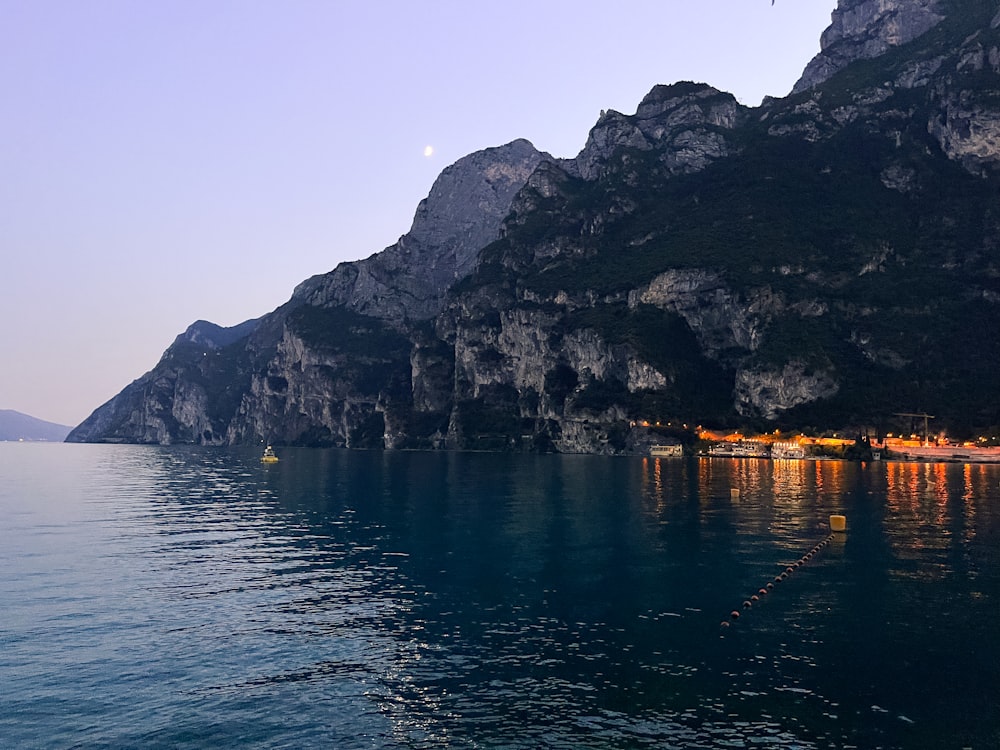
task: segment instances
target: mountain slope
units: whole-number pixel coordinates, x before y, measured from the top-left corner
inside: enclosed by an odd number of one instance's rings
[[[69,439],[227,443],[260,441],[357,447],[436,447],[614,452],[634,450],[650,439],[636,421],[796,427],[892,427],[895,412],[932,411],[941,426],[961,433],[1000,424],[1000,343],[992,334],[1000,304],[1000,4],[981,0],[842,0],[815,60],[792,95],[751,109],[703,83],[654,87],[632,115],[604,112],[576,160],[554,160],[520,141],[473,155],[444,172],[415,217],[414,229],[391,249],[303,283],[285,306],[259,320],[247,335],[213,349],[180,339],[149,374],[101,407]]]
[[[70,434],[69,441],[213,444],[260,441],[369,445],[374,438],[363,437],[366,427],[384,409],[383,376],[406,352],[359,354],[372,349],[371,342],[391,340],[394,328],[431,318],[441,308],[450,285],[470,272],[479,249],[496,238],[514,195],[545,156],[524,139],[466,156],[440,174],[427,198],[418,207],[410,231],[393,246],[362,261],[341,264],[331,272],[303,281],[287,304],[265,317],[226,330],[201,321],[179,336],[154,368],[99,408]],[[347,342],[347,352],[339,357],[335,342]],[[318,347],[313,351],[302,341],[303,335]],[[296,374],[305,376],[300,388]],[[295,371],[289,379],[286,365]]]

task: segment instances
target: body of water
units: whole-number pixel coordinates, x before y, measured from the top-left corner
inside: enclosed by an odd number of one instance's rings
[[[0,747],[13,748],[978,748],[1000,748],[1000,466],[378,452],[284,449],[279,464],[262,465],[256,450],[19,444],[0,444]],[[847,515],[848,533],[831,537],[827,522],[832,512]]]

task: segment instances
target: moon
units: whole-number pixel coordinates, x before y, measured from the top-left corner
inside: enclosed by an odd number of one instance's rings
[[[426,157],[431,157],[434,152],[434,148],[430,145],[426,145],[423,150],[423,155]]]

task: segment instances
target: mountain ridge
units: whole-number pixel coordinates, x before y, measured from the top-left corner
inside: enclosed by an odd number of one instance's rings
[[[466,448],[622,452],[640,449],[651,437],[631,425],[652,418],[772,425],[888,425],[894,411],[943,410],[942,424],[965,429],[996,423],[998,347],[969,333],[994,319],[1000,299],[1000,218],[994,210],[1000,149],[998,3],[973,0],[908,3],[841,0],[822,46],[827,62],[806,69],[807,86],[751,109],[706,84],[686,82],[655,86],[631,115],[603,112],[576,159],[553,159],[522,140],[471,155],[445,170],[417,211],[411,232],[385,251],[301,283],[287,303],[215,349],[179,336],[158,365],[73,430],[70,440],[219,443],[276,442],[354,447]]]

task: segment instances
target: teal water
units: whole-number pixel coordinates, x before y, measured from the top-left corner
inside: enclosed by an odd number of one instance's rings
[[[285,449],[280,464],[261,465],[256,451],[211,449],[0,443],[0,748],[997,748],[1000,741],[1000,466],[983,466],[410,453]],[[797,568],[793,565],[829,536],[828,515],[840,512],[849,528]],[[770,581],[775,588],[746,610],[742,603]]]

